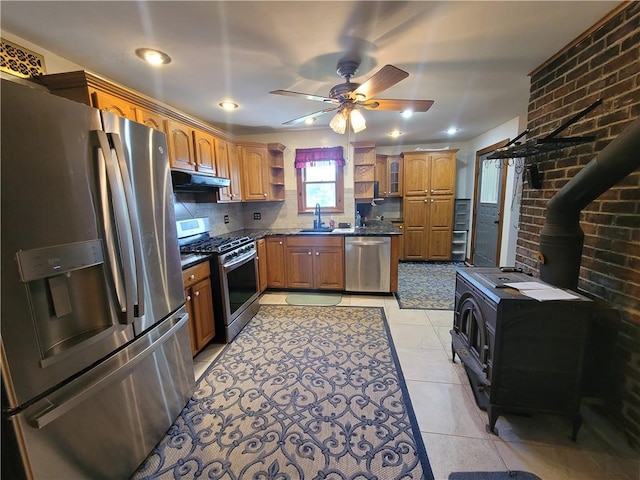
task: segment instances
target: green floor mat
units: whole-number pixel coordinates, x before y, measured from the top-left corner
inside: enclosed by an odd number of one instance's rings
[[[298,305],[321,306],[331,306],[339,304],[342,298],[342,294],[338,293],[292,293],[287,296],[286,301],[289,305]]]

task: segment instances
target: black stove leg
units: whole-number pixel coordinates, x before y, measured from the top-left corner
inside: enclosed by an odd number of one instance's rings
[[[583,421],[582,416],[578,411],[572,418],[572,432],[571,439],[575,442],[577,442],[577,435]]]
[[[501,413],[501,408],[494,405],[488,404],[487,411],[489,419],[489,423],[487,426],[487,431],[497,436],[499,435],[498,430],[494,427]]]

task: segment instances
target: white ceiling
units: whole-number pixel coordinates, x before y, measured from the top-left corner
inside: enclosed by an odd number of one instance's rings
[[[355,140],[377,140],[379,145],[434,143],[451,140],[445,132],[451,125],[460,129],[456,141],[467,141],[527,111],[529,88],[528,74],[618,5],[617,1],[572,1],[448,2],[414,1],[376,2],[320,1],[283,2],[263,1],[61,2],[1,1],[1,29],[24,38],[93,72],[134,89],[235,134],[258,134],[314,128],[327,129],[332,113],[321,116],[313,127],[283,126],[283,122],[326,108],[326,104],[299,98],[268,94],[271,90],[282,89],[327,96],[331,87],[343,81],[335,71],[339,58],[357,55],[363,60],[353,81],[361,83],[387,63],[408,71],[410,76],[377,96],[381,98],[435,100],[430,110],[405,120],[396,112],[364,111],[368,126]],[[174,59],[169,65],[159,68],[146,65],[135,56],[134,49],[141,47],[159,48]],[[223,112],[216,104],[228,98],[240,104],[240,108],[232,113]],[[398,141],[386,136],[394,127],[405,133]]]

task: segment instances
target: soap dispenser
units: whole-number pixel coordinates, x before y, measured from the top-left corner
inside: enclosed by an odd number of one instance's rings
[[[362,226],[362,222],[360,213],[358,210],[356,213],[355,226],[358,228]]]

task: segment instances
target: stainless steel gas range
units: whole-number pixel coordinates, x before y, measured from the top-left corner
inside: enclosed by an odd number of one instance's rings
[[[208,220],[204,218],[177,221],[180,250],[183,266],[192,262],[202,260],[203,255],[209,259],[212,275],[212,288],[216,335],[214,341],[227,343],[232,341],[257,312],[259,308],[257,300],[259,293],[257,257],[255,242],[248,236],[228,234],[224,236],[210,237]]]

